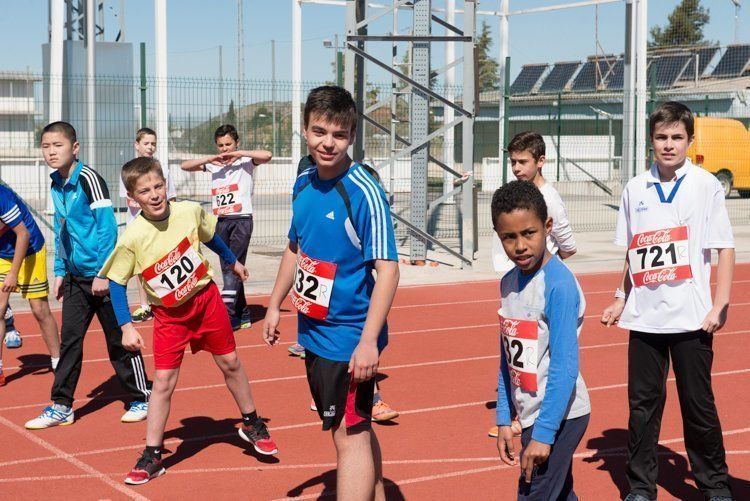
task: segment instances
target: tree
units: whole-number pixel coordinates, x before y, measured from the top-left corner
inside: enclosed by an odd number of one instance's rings
[[[654,26],[650,32],[652,40],[648,45],[652,48],[686,45],[700,45],[710,43],[703,38],[703,28],[709,22],[710,16],[709,10],[700,5],[700,0],[682,0],[669,16],[665,27]]]
[[[498,62],[489,55],[489,50],[492,44],[488,22],[482,21],[481,31],[477,39],[477,72],[476,79],[478,86],[480,92],[499,89]]]
[[[230,102],[228,110],[225,116],[224,124],[225,123],[235,125],[237,125],[237,118],[234,104],[233,100],[230,100]]]

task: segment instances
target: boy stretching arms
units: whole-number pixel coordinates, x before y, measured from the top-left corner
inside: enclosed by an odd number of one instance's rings
[[[564,260],[577,252],[576,244],[567,215],[565,206],[557,190],[544,179],[542,172],[546,157],[546,146],[541,135],[528,131],[516,134],[509,143],[508,148],[513,173],[517,180],[530,181],[539,189],[543,196],[548,210],[548,214],[553,223],[552,229],[547,238],[547,247],[552,255],[556,255]],[[512,260],[508,258],[497,235],[492,236],[492,254],[493,264],[496,271],[503,274],[513,268],[514,264]],[[498,437],[498,426],[491,428],[488,434],[492,437]],[[516,435],[520,435],[521,427],[514,419],[513,428]]]
[[[220,237],[229,247],[240,263],[244,265],[253,229],[253,217],[252,196],[254,184],[254,171],[256,167],[271,160],[272,153],[264,150],[239,150],[239,134],[233,125],[226,124],[219,127],[214,134],[218,155],[183,162],[180,167],[186,171],[205,171],[211,173],[212,199],[213,214],[218,217],[217,232]],[[250,315],[244,311],[247,306],[243,281],[234,274],[232,263],[221,260],[223,287],[221,294],[234,330],[251,327]]]
[[[522,428],[520,463],[521,471],[518,487],[518,500],[545,499],[577,499],[573,489],[572,464],[573,455],[588,425],[590,410],[589,397],[579,369],[578,338],[584,317],[585,299],[574,276],[558,257],[549,252],[545,241],[553,226],[541,193],[530,181],[513,181],[497,190],[493,196],[491,208],[494,227],[508,257],[516,266],[501,279],[501,361],[498,381],[497,422],[499,429],[497,445],[501,460],[508,465],[517,465],[511,421],[513,414],[517,414]]]
[[[388,343],[386,319],[398,284],[399,274],[393,229],[385,194],[381,187],[361,165],[352,161],[346,152],[354,139],[357,110],[350,93],[340,87],[324,86],[310,91],[304,110],[304,135],[316,166],[298,177],[293,190],[293,215],[289,236],[290,241],[282,259],[263,328],[264,339],[269,345],[277,344],[281,304],[293,285],[292,302],[298,310],[298,338],[306,353],[305,362],[309,386],[324,429],[331,430],[337,453],[337,498],[342,499],[385,499],[380,448],[370,422],[375,379],[380,353]]]
[[[33,314],[40,326],[42,337],[50,353],[52,370],[57,367],[60,351],[60,343],[57,325],[48,303],[49,286],[47,278],[47,268],[46,251],[44,239],[33,217],[22,200],[8,187],[0,185],[0,282],[0,315],[7,315],[9,297],[11,292],[20,292],[23,298],[28,299]],[[0,387],[6,383],[2,368],[2,355],[3,339],[7,332],[6,321],[0,321]]]
[[[142,211],[120,237],[112,254],[101,271],[111,280],[112,298],[118,323],[123,329],[123,346],[134,351],[145,347],[143,339],[131,322],[127,301],[125,285],[137,274],[148,295],[154,315],[153,353],[156,372],[147,425],[146,447],[140,459],[124,481],[129,484],[142,484],[164,473],[161,458],[163,435],[169,413],[171,397],[176,385],[185,348],[189,344],[193,353],[204,349],[212,354],[215,362],[224,375],[226,383],[240,410],[243,423],[239,431],[240,437],[253,444],[257,452],[268,455],[278,452],[264,423],[256,412],[247,377],[236,351],[234,335],[218,289],[212,279],[213,271],[200,250],[201,242],[221,256],[241,279],[247,278],[247,271],[216,233],[216,219],[194,202],[171,202],[167,200],[166,184],[159,161],[141,156],[123,165],[122,176],[129,197],[138,202]]]
[[[608,326],[618,323],[620,327],[630,330],[628,356],[628,395],[630,412],[628,428],[628,460],[626,473],[630,488],[626,501],[647,501],[656,498],[658,436],[666,398],[666,383],[671,357],[681,409],[686,449],[697,486],[708,501],[726,501],[731,499],[722,433],[711,384],[712,348],[713,336],[725,323],[729,304],[735,256],[733,235],[720,183],[711,173],[692,164],[686,155],[693,138],[694,120],[691,111],[682,103],[668,102],[659,106],[649,117],[650,134],[655,160],[651,168],[630,180],[623,191],[618,217],[615,244],[627,247],[623,277],[612,304],[604,310],[601,321]],[[717,286],[712,302],[710,282],[712,248],[718,251]]]
[[[121,418],[121,422],[136,422],[146,419],[151,384],[146,375],[141,354],[124,349],[121,343],[122,333],[117,324],[109,295],[109,282],[99,271],[114,247],[117,237],[117,227],[107,185],[97,172],[77,159],[79,148],[75,129],[67,122],[53,122],[44,127],[41,138],[41,149],[47,165],[53,169],[51,193],[55,209],[54,220],[55,242],[55,279],[53,292],[62,305],[61,344],[59,361],[51,394],[53,404],[45,408],[41,415],[25,424],[27,429],[40,429],[61,425],[69,425],[74,422],[73,401],[83,362],[83,340],[95,313],[102,326],[111,363],[121,384],[131,397],[129,409]]]
[[[135,137],[134,148],[136,152],[136,157],[145,157],[152,158],[156,152],[157,146],[157,141],[156,132],[149,128],[144,127],[138,130]],[[139,307],[133,312],[132,317],[133,322],[143,322],[152,319],[153,315],[150,309],[145,292],[139,281],[135,280],[139,296]],[[120,197],[125,200],[126,206],[126,226],[133,222],[141,209],[136,201],[127,196],[127,191],[123,183],[121,177],[119,184]],[[176,193],[174,184],[169,175],[169,168],[164,171],[167,187],[167,196],[169,200],[176,200]]]

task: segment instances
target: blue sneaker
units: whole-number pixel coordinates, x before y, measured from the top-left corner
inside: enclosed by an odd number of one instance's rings
[[[11,349],[16,349],[22,347],[23,341],[19,333],[15,328],[6,332],[5,343],[6,348]]]
[[[36,430],[59,426],[63,426],[73,424],[74,420],[74,414],[72,408],[67,408],[61,405],[54,404],[46,407],[41,415],[25,423],[25,429]]]
[[[138,401],[133,401],[130,406],[128,410],[121,418],[121,422],[126,423],[133,423],[142,421],[147,418],[148,410],[148,402]]]

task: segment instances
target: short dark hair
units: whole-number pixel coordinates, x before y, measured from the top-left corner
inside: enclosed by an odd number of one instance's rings
[[[679,122],[684,125],[688,135],[688,138],[692,138],[694,134],[694,118],[690,109],[685,105],[679,102],[673,101],[669,101],[659,105],[649,116],[649,134],[652,139],[657,125],[662,123],[671,124]]]
[[[351,131],[356,127],[357,111],[355,102],[351,95],[346,89],[336,86],[320,86],[310,91],[307,98],[304,109],[304,125],[306,128],[309,124],[311,115],[318,115],[327,121],[350,128]]]
[[[146,135],[153,135],[156,139],[157,135],[156,133],[153,129],[146,127],[142,127],[144,128],[141,128],[136,132],[135,141],[138,142]]]
[[[239,141],[239,136],[237,130],[233,125],[229,124],[223,124],[217,128],[214,134],[214,141],[218,140],[217,139],[226,135],[230,135],[234,139],[235,143]]]
[[[520,153],[520,152],[528,150],[536,162],[540,157],[546,155],[546,145],[541,135],[532,131],[525,131],[517,134],[510,141],[507,148],[509,153],[516,152]]]
[[[47,133],[62,133],[66,138],[70,140],[71,144],[77,142],[77,136],[76,132],[74,128],[70,123],[62,121],[57,121],[48,124],[44,127],[42,132],[42,136]]]
[[[500,214],[513,212],[514,210],[523,209],[531,211],[535,213],[544,224],[548,218],[547,206],[542,194],[536,186],[530,181],[512,181],[497,189],[493,195],[491,205],[491,211],[493,226],[494,227]]]
[[[127,191],[131,193],[138,179],[143,176],[152,172],[157,174],[163,179],[165,179],[160,162],[154,158],[148,157],[138,157],[129,161],[123,165],[121,173],[121,178]]]

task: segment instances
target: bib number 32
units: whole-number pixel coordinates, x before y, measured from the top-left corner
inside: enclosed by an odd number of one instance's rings
[[[538,391],[537,378],[538,338],[538,326],[537,321],[508,318],[500,315],[500,320],[502,340],[502,346],[513,385],[531,393]]]
[[[327,320],[331,295],[333,288],[337,265],[309,257],[300,250],[298,250],[297,264],[292,292],[292,301],[296,309],[301,313],[311,318],[319,320]]]

